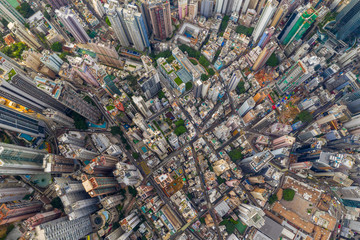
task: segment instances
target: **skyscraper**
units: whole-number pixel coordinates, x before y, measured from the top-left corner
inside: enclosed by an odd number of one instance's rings
[[[355,37],[359,36],[360,22],[360,0],[351,0],[351,2],[344,7],[336,17],[336,23],[334,29],[336,33],[337,38],[341,40],[345,40],[347,38],[352,36]]]
[[[89,176],[85,174],[84,173],[81,177],[83,186],[85,190],[91,197],[95,197],[99,196],[116,192],[119,188],[119,186],[115,178],[111,177],[103,177]]]
[[[179,16],[179,20],[181,20],[185,18],[187,14],[188,10],[188,0],[178,0],[178,6]]]
[[[34,49],[35,50],[40,50],[42,47],[42,45],[38,42],[36,37],[27,29],[20,23],[18,22],[10,22],[8,25],[8,27],[11,31],[14,34],[22,41],[30,47]]]
[[[272,41],[265,46],[255,62],[252,68],[255,72],[256,71],[262,68],[266,62],[270,57],[272,53],[276,50],[277,46],[276,42],[274,41]]]
[[[39,213],[27,219],[23,222],[23,225],[26,229],[31,230],[32,230],[37,226],[44,223],[54,220],[58,218],[62,215],[62,211],[59,211],[61,210],[55,208],[54,210],[47,212],[43,213]]]
[[[24,147],[19,146],[10,144],[0,143],[0,175],[10,175],[33,174],[40,174],[44,172],[42,167],[43,159],[47,152],[45,151]]]
[[[47,118],[53,121],[58,124],[59,127],[63,127],[66,126],[70,128],[74,128],[74,120],[59,111],[49,108],[44,110],[43,110],[42,114]]]
[[[140,184],[143,179],[143,178],[140,172],[136,166],[130,164],[122,163],[124,162],[120,162],[116,163],[116,170],[114,170],[114,176],[117,177],[117,181],[120,183],[123,183],[127,185],[128,186],[132,186]]]
[[[297,61],[284,75],[276,84],[278,91],[279,89],[280,94],[282,94],[289,90],[289,91],[293,89],[302,83],[302,78],[307,72],[307,70],[305,66],[302,61]]]
[[[29,116],[7,107],[3,105],[0,105],[0,128],[15,132],[27,134],[31,136],[38,137],[45,137],[45,130],[46,126],[44,122],[33,118]]]
[[[295,40],[295,41],[299,40],[316,19],[318,15],[318,13],[314,8],[300,7],[299,9],[295,10],[291,16],[290,17],[285,26],[281,32],[278,36],[278,38],[283,45],[287,45],[291,43],[291,42]]]
[[[204,16],[208,18],[212,16],[213,15],[214,1],[215,0],[202,0],[201,3],[201,10],[200,12],[202,16]]]
[[[161,40],[163,40],[171,36],[173,31],[172,27],[171,16],[170,5],[169,1],[158,0],[154,0],[156,1],[150,3],[149,6],[149,13],[151,21],[152,28],[155,38],[157,38]]]
[[[282,4],[278,9],[274,16],[274,17],[270,25],[272,27],[276,28],[278,24],[286,14],[288,9],[288,5],[286,4]]]
[[[17,201],[23,199],[26,195],[31,193],[33,190],[27,187],[26,187],[25,183],[23,183],[17,180],[13,180],[9,178],[8,178],[0,182],[0,203],[3,203],[13,201]]]
[[[147,31],[145,25],[144,19],[141,13],[137,11],[137,8],[132,6],[128,6],[125,13],[124,20],[128,29],[132,29],[129,32],[131,40],[134,46],[137,50],[142,51],[147,47],[149,47],[150,44],[148,39],[149,39]]]
[[[0,0],[0,18],[4,18],[6,20],[10,23],[14,22],[18,22],[22,24],[26,23],[25,22],[25,20],[23,16],[6,0]]]
[[[61,67],[64,62],[58,55],[54,53],[50,55],[49,52],[47,53],[45,53],[40,59],[41,62],[47,67],[56,73],[59,73]]]
[[[242,75],[240,71],[238,70],[236,70],[231,77],[229,81],[228,87],[229,91],[231,91],[235,90],[235,89],[242,78]]]
[[[74,172],[75,168],[75,160],[73,159],[66,158],[62,156],[53,154],[48,154],[44,157],[43,162],[43,167],[45,172],[56,174],[54,173],[70,173]]]
[[[194,20],[196,18],[198,11],[198,6],[199,4],[197,0],[190,0],[190,2],[188,8],[188,17],[190,20]]]
[[[67,108],[62,104],[53,98],[43,91],[37,88],[33,80],[20,72],[19,70],[12,69],[2,77],[0,75],[0,82],[1,80],[0,89],[0,95],[16,103],[26,107],[36,112],[41,113],[44,109],[51,108],[64,112]]]
[[[124,21],[124,13],[125,9],[119,7],[119,3],[116,1],[110,1],[107,15],[108,15],[109,20],[117,38],[122,46],[126,47],[130,46],[130,42],[128,38],[129,34],[129,31]]]
[[[92,227],[90,217],[88,215],[77,219],[70,220],[66,217],[59,218],[55,220],[36,226],[35,230],[37,239],[41,240],[54,239],[80,239],[84,237],[92,232]]]
[[[58,9],[69,4],[67,0],[47,0],[51,6],[55,9]]]
[[[150,117],[152,113],[151,112],[143,98],[140,96],[134,96],[132,97],[133,101],[140,111],[145,117]]]
[[[40,211],[43,205],[44,204],[40,201],[37,200],[33,201],[26,201],[14,203],[2,204],[0,207],[0,225],[6,224],[7,223],[11,223],[22,220],[26,219],[34,215]]]
[[[83,27],[78,20],[75,15],[72,11],[72,9],[64,7],[59,8],[61,9],[56,9],[55,12],[57,16],[61,22],[65,27],[73,36],[75,38],[76,42],[83,43],[87,43],[90,39]]]
[[[276,0],[269,0],[266,4],[258,21],[254,29],[252,36],[255,42],[256,42],[263,33],[268,24],[276,10],[278,3]]]

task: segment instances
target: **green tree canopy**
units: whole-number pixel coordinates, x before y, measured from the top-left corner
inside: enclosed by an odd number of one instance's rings
[[[185,85],[186,91],[190,91],[188,90],[192,89],[193,85],[191,81],[187,82]]]
[[[250,36],[251,36],[254,29],[255,28],[250,27],[246,27],[242,25],[238,25],[236,28],[236,33],[240,34],[244,34],[249,37]]]
[[[237,94],[242,94],[246,92],[245,87],[244,88],[245,83],[244,81],[240,81],[237,86],[236,89]]]
[[[209,76],[205,74],[202,74],[201,76],[201,80],[204,81],[208,80],[209,78]]]
[[[26,2],[25,1],[23,2],[17,7],[16,6],[16,10],[25,18],[28,18],[34,14],[34,12],[30,5]]]
[[[236,148],[229,152],[229,154],[228,154],[232,161],[234,161],[234,162],[243,158],[242,149],[240,148]]]
[[[182,135],[183,133],[187,132],[187,130],[185,126],[178,126],[180,127],[176,127],[176,130],[175,128],[174,133],[178,136]]]
[[[175,123],[176,127],[184,126],[185,123],[183,119],[179,118],[181,119],[178,119]]]
[[[295,123],[299,121],[302,121],[304,123],[311,122],[313,119],[313,117],[311,113],[306,110],[305,110],[303,111],[302,111],[295,117],[294,122]]]
[[[278,199],[276,195],[277,194],[274,194],[270,196],[268,200],[270,205],[277,201]]]
[[[208,68],[207,70],[209,75],[211,76],[215,75],[215,71],[211,68]]]
[[[105,21],[107,24],[107,25],[111,27],[111,23],[108,17],[106,15]]]
[[[287,188],[288,189],[284,189],[283,192],[283,199],[286,201],[292,201],[295,195],[295,191],[293,189]]]
[[[128,187],[129,193],[132,194],[133,197],[136,197],[137,193],[138,193],[135,187],[129,186]]]
[[[1,53],[2,52],[8,56],[12,58],[22,59],[22,55],[23,51],[28,49],[28,46],[26,45],[22,42],[17,42],[19,43],[15,43],[9,46],[6,46],[1,49]]]
[[[111,134],[114,135],[123,135],[123,132],[122,132],[120,127],[118,126],[114,126],[112,127],[111,128]]]
[[[87,126],[86,119],[84,117],[77,113],[73,111],[71,115],[71,116],[75,122],[74,124],[76,129],[83,130],[89,129],[88,128],[88,124]]]
[[[158,98],[161,99],[165,97],[165,94],[161,89],[158,93]]]
[[[44,17],[49,20],[51,19],[51,17],[49,13],[45,10],[44,13]]]
[[[273,52],[267,61],[266,64],[267,65],[271,67],[275,67],[279,65],[279,61],[275,54]]]
[[[62,43],[58,42],[56,42],[51,45],[51,49],[55,52],[62,52],[62,45],[63,47]]]
[[[136,152],[133,152],[132,155],[134,159],[138,159],[140,156],[140,154]]]

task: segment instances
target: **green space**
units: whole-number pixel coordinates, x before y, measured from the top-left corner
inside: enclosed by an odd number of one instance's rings
[[[43,14],[46,19],[50,20],[51,18],[50,14],[45,10]]]
[[[71,114],[71,116],[73,119],[75,123],[74,124],[76,129],[83,130],[89,129],[88,128],[88,124],[86,123],[86,119],[84,117],[77,113],[73,111]]]
[[[184,82],[178,77],[177,76],[174,80],[175,82],[178,86],[182,84]]]
[[[165,60],[170,64],[175,60],[175,57],[172,55]]]
[[[247,227],[247,225],[244,225],[240,220],[236,221],[234,219],[230,218],[231,219],[226,219],[219,223],[221,224],[218,225],[224,225],[228,234],[232,234],[235,230],[235,229],[239,231],[239,233],[243,234],[245,231]]]
[[[244,88],[245,83],[244,81],[240,81],[237,86],[236,89],[236,93],[239,94],[237,95],[242,94],[246,92],[245,86]]]
[[[108,105],[107,107],[106,105],[106,109],[109,111],[113,110],[113,109],[116,107],[112,105]]]
[[[237,26],[235,31],[237,32],[235,33],[242,34],[243,34],[249,37],[252,35],[254,28],[252,27],[246,27],[242,25],[238,25],[240,26]]]
[[[90,104],[94,106],[96,106],[93,100],[88,96],[88,95],[84,97],[83,100],[84,100]]]
[[[122,132],[120,127],[118,126],[113,126],[112,128],[111,126],[111,131],[110,131],[112,135],[123,135],[123,132]]]
[[[158,93],[158,97],[161,101],[162,98],[165,98],[165,94],[161,89]]]
[[[16,227],[12,224],[11,224],[7,227],[6,232],[4,236],[0,238],[0,240],[4,240],[8,237],[6,236]]]
[[[137,193],[138,193],[135,187],[129,186],[128,187],[129,193],[134,197],[136,197]]]
[[[210,76],[211,76],[215,75],[215,71],[211,68],[208,68],[207,71]]]
[[[155,55],[155,53],[153,53],[153,52],[148,55],[156,61],[156,60],[162,57],[164,58],[168,58],[168,57],[172,56],[172,54],[170,50],[166,50],[166,51],[161,52]]]
[[[58,42],[56,42],[51,45],[51,49],[55,52],[62,52],[62,47],[63,47],[62,43]]]
[[[107,25],[111,27],[111,23],[108,17],[109,16],[106,16],[105,21]]]
[[[61,52],[59,55],[60,58],[64,61],[68,62],[68,59],[67,61],[66,56],[70,55],[70,53],[66,52]]]
[[[193,85],[191,81],[190,81],[185,84],[186,91],[188,91],[192,89]]]
[[[313,119],[313,117],[311,113],[305,110],[303,111],[301,111],[295,118],[293,122],[294,123],[299,122],[297,121],[302,121],[303,123],[307,123],[312,121]]]
[[[208,80],[209,78],[209,76],[205,74],[202,74],[201,76],[201,80],[204,81]]]
[[[223,33],[227,27],[228,23],[228,22],[230,18],[229,16],[224,16],[224,18],[223,18],[219,29],[219,33]]]
[[[319,29],[322,33],[324,31],[323,28],[324,27],[326,23],[330,22],[336,19],[336,16],[339,14],[336,12],[328,12],[325,16],[323,21],[322,22],[318,24]]]
[[[210,64],[210,63],[202,54],[199,59],[199,63],[206,68],[208,68]]]
[[[56,208],[62,211],[64,211],[64,207],[60,198],[58,197],[54,198],[50,203],[54,209],[55,208]]]
[[[136,152],[133,152],[132,155],[134,159],[138,159],[140,156],[140,154]]]
[[[3,19],[2,17],[1,22],[6,28],[9,22],[4,18]]]
[[[274,67],[278,66],[280,62],[279,61],[277,57],[273,52],[267,61],[266,60],[266,65],[271,66],[269,67]]]
[[[22,55],[23,51],[29,49],[27,45],[22,42],[17,42],[19,43],[15,43],[9,46],[6,46],[1,49],[1,52],[12,58],[21,59],[22,59]]]
[[[193,59],[189,59],[192,64],[194,65],[198,65],[198,62],[197,61]]]
[[[217,181],[219,185],[223,183],[225,183],[225,179],[221,178],[223,177],[217,176]]]
[[[243,159],[242,149],[241,148],[238,148],[234,149],[228,153],[229,156],[231,160],[235,162],[236,161]]]
[[[32,8],[30,7],[29,3],[25,2],[23,2],[19,5],[21,6],[16,7],[16,9],[24,18],[28,18],[34,14],[34,12]]]
[[[16,75],[16,72],[13,68],[9,71],[6,81],[11,81],[12,77]]]
[[[268,200],[268,201],[270,205],[277,201],[278,199],[276,195],[277,194],[274,194],[270,196]]]
[[[176,129],[175,127],[174,133],[178,136],[182,135],[183,133],[187,132],[187,130],[184,124],[185,124],[184,120],[182,119],[180,119],[175,122]]]
[[[293,189],[287,188],[288,189],[284,189],[283,192],[283,199],[286,201],[292,201],[295,195],[295,191]]]
[[[137,86],[137,77],[134,76],[130,74],[129,75],[125,77],[125,79],[127,82],[128,84],[129,82],[130,87],[133,88]]]

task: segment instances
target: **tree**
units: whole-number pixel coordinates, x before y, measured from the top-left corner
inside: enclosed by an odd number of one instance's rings
[[[266,64],[267,65],[271,67],[275,67],[279,65],[279,61],[275,54],[273,52],[267,61]]]
[[[5,27],[7,27],[8,23],[8,22],[4,17],[3,19],[2,17],[1,22],[4,26]]]
[[[165,94],[161,89],[158,93],[158,98],[161,99],[165,97]]]
[[[201,76],[201,80],[204,81],[208,80],[209,78],[209,76],[205,74],[202,74]]]
[[[219,176],[217,176],[217,181],[219,185],[226,182],[225,181],[225,180]]]
[[[75,123],[74,124],[76,129],[83,130],[89,129],[88,128],[88,124],[87,126],[86,119],[84,117],[77,113],[73,111],[71,114],[71,116],[73,119]]]
[[[178,119],[175,123],[176,127],[184,126],[184,124],[185,124],[183,119],[179,118],[181,119]]]
[[[128,81],[130,86],[133,88],[137,85],[137,78],[134,76],[130,74],[124,79]]]
[[[54,209],[55,208],[56,208],[62,211],[64,211],[64,207],[60,198],[58,197],[54,198],[50,203]]]
[[[51,19],[51,17],[49,13],[45,10],[44,13],[44,17],[49,20]]]
[[[166,60],[169,64],[173,62],[175,59],[175,58],[172,54],[171,56],[166,59]]]
[[[224,16],[224,18],[222,20],[219,30],[219,32],[224,32],[227,27],[228,23],[228,22],[230,18],[229,16]]]
[[[22,59],[22,55],[23,51],[28,49],[28,46],[21,42],[17,42],[19,43],[12,44],[11,46],[6,46],[1,49],[1,53],[2,52],[8,56],[12,58]]]
[[[138,193],[135,187],[129,186],[128,187],[129,193],[132,194],[133,197],[136,197],[137,193]]]
[[[313,117],[311,113],[306,110],[302,111],[295,117],[294,122],[295,123],[299,121],[302,121],[303,123],[307,123],[312,121],[313,119]]]
[[[25,18],[28,18],[34,14],[34,12],[30,5],[26,2],[22,2],[17,8],[16,6],[16,10]]]
[[[193,86],[192,82],[188,81],[190,82],[188,82],[185,84],[186,90],[187,91],[191,90]]]
[[[283,192],[283,199],[286,201],[292,201],[295,195],[295,191],[293,189],[287,188],[288,189],[284,189]]]
[[[202,54],[199,59],[199,63],[206,68],[210,65],[210,63]]]
[[[118,126],[113,126],[115,127],[111,127],[111,134],[114,135],[123,135],[123,132],[122,132],[120,127]]]
[[[106,15],[105,21],[107,24],[107,25],[111,27],[111,23],[108,17]]]
[[[180,127],[176,127],[174,131],[174,133],[178,136],[182,135],[183,133],[187,132],[187,129],[183,126],[178,126]]]
[[[246,92],[245,86],[244,88],[245,83],[244,81],[240,81],[237,86],[236,89],[237,94],[242,94]]]
[[[277,201],[278,199],[276,194],[274,194],[270,196],[268,200],[268,201],[270,205]]]
[[[140,156],[140,154],[136,152],[133,152],[132,155],[134,159],[138,159]]]
[[[210,68],[208,69],[207,70],[209,75],[211,76],[215,75],[215,71],[211,68]]]
[[[197,64],[198,66],[198,62],[194,59],[189,59],[192,64],[196,66]]]
[[[62,52],[62,45],[63,47],[62,43],[58,42],[56,42],[51,45],[51,49],[55,52]]]
[[[250,27],[249,28],[242,25],[238,25],[236,28],[236,33],[240,34],[244,34],[249,37],[249,35],[250,37],[253,31],[255,29]]]
[[[229,152],[229,154],[228,154],[232,161],[234,161],[234,162],[243,158],[242,149],[240,148],[236,148]]]
[[[62,60],[68,62],[67,58],[65,57],[69,55],[71,55],[67,52],[61,52],[59,56]]]

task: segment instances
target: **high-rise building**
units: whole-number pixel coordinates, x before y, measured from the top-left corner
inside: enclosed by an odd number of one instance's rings
[[[42,46],[35,36],[19,22],[10,22],[8,25],[8,27],[11,31],[14,34],[22,41],[30,47],[34,49],[35,50],[39,50],[43,47]]]
[[[75,168],[75,160],[73,159],[66,158],[62,156],[53,154],[48,154],[44,157],[43,162],[43,167],[45,172],[56,174],[54,173],[70,173],[74,172]]]
[[[242,117],[252,109],[254,108],[256,104],[253,98],[254,97],[249,97],[241,106],[238,110],[239,115]]]
[[[146,103],[142,97],[140,96],[133,96],[132,99],[135,104],[140,111],[143,115],[143,116],[148,117],[150,117],[152,114],[150,110],[146,104]]]
[[[0,105],[0,128],[15,132],[27,134],[31,136],[38,137],[45,137],[45,130],[46,126],[44,122],[40,120],[31,117],[31,116],[23,114],[18,111],[14,110],[3,105]]]
[[[67,108],[57,100],[53,98],[43,91],[37,88],[34,81],[30,78],[23,74],[18,70],[12,69],[2,77],[0,75],[0,82],[1,80],[0,89],[0,95],[5,98],[30,109],[36,112],[41,113],[44,109],[51,108],[64,112]]]
[[[127,47],[133,44],[136,49],[141,51],[150,45],[149,40],[148,33],[143,15],[143,14],[138,11],[136,6],[129,5],[125,8],[119,7],[118,1],[110,1],[108,12],[108,16],[114,30],[115,34],[119,41],[121,45]]]
[[[281,4],[281,6],[280,6],[275,14],[273,19],[270,25],[270,26],[275,28],[277,27],[279,23],[282,19],[287,13],[288,9],[288,5],[286,4]]]
[[[265,214],[263,210],[262,209],[252,205],[246,204],[242,204],[237,208],[239,208],[237,211],[238,215],[242,222],[248,226],[254,227],[258,229],[265,225],[265,220],[264,218]]]
[[[270,42],[264,47],[254,64],[252,68],[255,72],[256,71],[260,69],[264,66],[266,62],[277,48],[278,46],[275,41],[271,41],[273,42]]]
[[[55,9],[58,9],[69,4],[68,0],[47,0],[50,5]]]
[[[213,13],[214,4],[214,0],[202,0],[201,3],[201,7],[200,11],[201,15],[207,18],[212,17]]]
[[[187,15],[188,9],[188,0],[178,0],[178,6],[179,16],[179,20],[180,20],[184,19]]]
[[[190,2],[188,8],[188,17],[190,20],[194,20],[197,17],[198,9],[199,4],[197,0],[190,0]]]
[[[302,7],[298,8],[300,9],[295,10],[291,16],[290,17],[285,26],[281,32],[278,36],[278,38],[282,44],[288,46],[291,42],[299,40],[316,19],[318,15],[318,13],[314,8]]]
[[[240,70],[236,70],[232,75],[229,81],[228,86],[229,91],[231,91],[235,90],[238,84],[242,78],[243,78],[241,73]]]
[[[44,110],[43,110],[42,114],[47,118],[53,121],[59,125],[59,127],[63,127],[66,126],[70,128],[74,128],[74,120],[59,111],[49,108]]]
[[[103,42],[96,38],[91,40],[83,47],[88,48],[93,52],[95,52],[99,61],[100,62],[105,64],[108,65],[116,67],[120,67],[122,63],[118,53],[113,45],[110,41],[108,42]]]
[[[86,216],[76,219],[70,220],[66,217],[59,218],[55,220],[36,226],[35,230],[36,234],[38,240],[61,239],[80,239],[86,236],[92,232],[92,227],[91,223],[90,216]]]
[[[143,16],[140,12],[138,12],[136,7],[132,7],[128,6],[125,13],[125,18],[124,20],[128,29],[132,29],[129,32],[131,39],[131,41],[136,49],[142,51],[146,48],[150,46],[148,33],[147,32]]]
[[[83,186],[85,190],[92,198],[95,197],[99,196],[116,192],[119,188],[119,186],[115,178],[111,177],[103,177],[89,176],[85,174],[84,173],[81,177]]]
[[[216,0],[214,12],[217,13],[222,13],[222,11],[224,3],[225,2],[227,3],[228,0],[218,0],[217,2]]]
[[[102,0],[92,0],[92,2],[94,9],[99,16],[102,17],[104,16],[106,12],[105,13],[105,9],[101,1]]]
[[[26,195],[31,193],[33,190],[29,188],[23,183],[17,180],[13,180],[9,178],[7,178],[1,182],[0,183],[0,203],[22,200]]]
[[[104,198],[101,199],[101,203],[104,208],[106,209],[110,209],[115,207],[122,203],[122,201],[124,198],[125,197],[119,194],[118,195],[114,195],[108,196]]]
[[[47,152],[45,151],[24,147],[19,146],[10,144],[0,143],[0,175],[11,175],[34,174],[40,174],[44,172],[42,167],[43,159]]]
[[[51,54],[48,52],[47,51],[40,59],[40,60],[43,64],[54,72],[57,73],[59,73],[61,67],[64,62],[60,57],[56,54],[55,53]]]
[[[273,153],[268,150],[261,152],[254,155],[246,158],[240,161],[239,165],[243,170],[243,172],[247,173],[251,173],[258,172],[263,168],[275,157]]]
[[[244,0],[234,0],[232,8],[232,12],[234,12],[238,14],[239,14],[243,1]]]
[[[272,143],[273,149],[277,149],[285,147],[290,147],[294,144],[296,140],[295,138],[290,136],[284,135],[284,136],[274,139]]]
[[[268,44],[275,31],[275,28],[274,27],[270,27],[268,28],[267,28],[260,39],[259,43],[258,41],[258,46],[262,48],[264,48],[264,45],[265,47],[267,43]]]
[[[144,77],[139,80],[138,82],[140,85],[143,91],[146,98],[147,99],[153,98],[161,89],[161,85],[160,81],[159,74],[156,70],[152,70],[152,71],[147,72]]]
[[[10,23],[14,22],[18,22],[22,24],[25,24],[25,19],[7,0],[0,0],[0,17],[5,19],[6,20]]]
[[[59,211],[61,210],[55,208],[54,210],[48,212],[40,213],[37,214],[27,219],[23,222],[23,226],[28,230],[32,230],[37,226],[44,223],[54,220],[58,218],[62,215],[62,211]]]
[[[358,0],[351,0],[350,3],[345,6],[336,17],[336,23],[334,29],[335,29],[337,38],[341,40],[344,40],[349,37],[357,37],[359,36],[360,24],[360,1]]]
[[[76,42],[83,43],[87,43],[90,39],[90,38],[72,11],[72,9],[65,7],[61,7],[60,9],[56,9],[55,12],[57,16],[61,22],[65,27],[73,36],[75,38]]]
[[[276,84],[277,88],[281,94],[285,93],[286,91],[290,91],[301,84],[302,82],[302,77],[307,73],[307,69],[302,61],[298,61],[292,66]]]
[[[171,16],[170,5],[169,1],[158,0],[154,0],[156,1],[150,3],[149,8],[150,19],[151,19],[152,30],[155,37],[161,40],[163,40],[171,36],[172,34],[173,28],[172,30]]]
[[[36,200],[34,201],[25,201],[14,203],[2,204],[0,207],[0,225],[11,223],[29,218],[39,212],[43,206],[43,202]]]
[[[269,0],[266,4],[258,21],[254,29],[252,36],[255,42],[256,42],[263,33],[268,24],[276,10],[278,3],[276,0]]]
[[[116,163],[116,170],[114,170],[114,176],[117,177],[117,181],[120,183],[123,183],[127,185],[128,186],[134,186],[140,184],[143,179],[143,178],[140,172],[136,166],[130,164],[122,163],[124,162],[120,162]]]
[[[244,0],[244,2],[241,10],[241,14],[243,14],[247,13],[249,4],[250,4],[250,0]],[[250,9],[253,10],[255,9]]]

